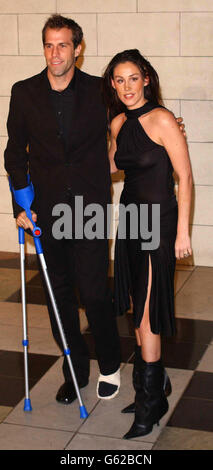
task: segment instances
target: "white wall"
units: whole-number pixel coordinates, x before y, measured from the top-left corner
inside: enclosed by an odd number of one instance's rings
[[[82,70],[92,74],[100,75],[113,54],[126,48],[137,47],[149,59],[159,73],[165,104],[177,115],[183,116],[186,128],[193,170],[195,189],[192,218],[192,238],[194,253],[194,264],[199,265],[213,266],[213,167],[212,163],[213,143],[213,0],[207,0],[45,0],[0,0],[0,68],[1,72],[0,85],[0,209],[0,235],[1,251],[18,251],[16,231],[14,227],[10,197],[3,165],[3,153],[7,139],[6,123],[11,87],[13,83],[37,73],[44,67],[41,37],[41,30],[44,22],[50,14],[57,12],[75,19],[83,28],[85,41],[84,56],[80,60]],[[114,201],[117,202],[123,184],[115,181],[114,186]],[[31,245],[27,251],[35,251]]]

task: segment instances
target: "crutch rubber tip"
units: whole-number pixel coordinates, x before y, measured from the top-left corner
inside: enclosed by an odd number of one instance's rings
[[[86,406],[82,406],[78,407],[80,408],[80,418],[84,419],[88,417],[88,413],[85,407]]]
[[[24,404],[24,411],[32,411],[31,400],[29,399],[25,399]]]

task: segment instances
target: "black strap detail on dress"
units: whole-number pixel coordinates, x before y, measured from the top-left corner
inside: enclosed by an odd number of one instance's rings
[[[136,119],[142,115],[147,113],[152,110],[156,108],[164,108],[161,105],[156,103],[156,104],[150,101],[147,101],[143,106],[132,110],[126,109],[125,114],[128,120],[129,119]]]

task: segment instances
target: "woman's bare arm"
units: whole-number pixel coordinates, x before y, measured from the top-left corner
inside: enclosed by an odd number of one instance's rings
[[[111,132],[110,137],[110,146],[108,155],[109,157],[110,165],[110,169],[111,173],[114,173],[118,171],[114,161],[114,157],[117,149],[117,145],[116,141],[119,131],[123,124],[125,120],[125,116],[123,112],[117,116],[112,120],[110,128]]]
[[[180,131],[179,127],[175,119],[171,113],[167,111],[164,111],[158,115],[159,133],[160,141],[167,151],[174,169],[179,179],[178,192],[178,217],[177,234],[175,246],[175,252],[177,259],[183,258],[186,253],[191,255],[192,253],[191,244],[189,234],[189,222],[191,202],[192,184],[192,173],[188,149],[185,137]]]

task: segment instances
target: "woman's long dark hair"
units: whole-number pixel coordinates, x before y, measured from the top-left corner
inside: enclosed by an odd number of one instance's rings
[[[145,99],[149,100],[156,104],[162,104],[161,92],[160,91],[159,78],[157,73],[150,63],[140,53],[137,49],[130,49],[119,53],[114,56],[108,65],[103,75],[103,79],[102,88],[104,101],[108,111],[109,121],[110,121],[118,114],[123,112],[126,108],[124,104],[119,99],[116,92],[112,86],[111,80],[113,79],[114,70],[117,65],[121,63],[130,62],[134,63],[138,67],[141,72],[143,78],[149,77],[149,84],[144,87],[144,93]]]

